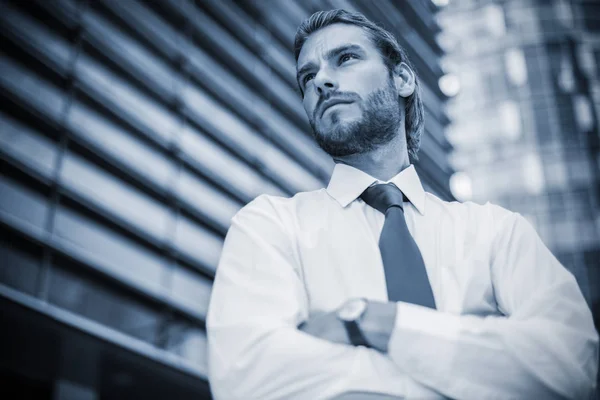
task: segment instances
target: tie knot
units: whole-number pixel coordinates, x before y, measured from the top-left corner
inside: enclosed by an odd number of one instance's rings
[[[403,210],[403,205],[404,195],[395,185],[390,183],[391,184],[377,184],[369,187],[360,196],[367,204],[385,214],[388,208],[396,206]]]

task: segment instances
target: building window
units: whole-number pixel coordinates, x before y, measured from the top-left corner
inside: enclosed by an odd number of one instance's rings
[[[58,258],[51,274],[49,296],[49,302],[55,305],[115,329],[131,336],[153,344],[156,342],[160,316],[160,310],[142,302],[130,295],[124,293],[116,287],[112,287],[104,282],[82,273],[82,266],[75,265],[63,259]],[[78,271],[76,273],[71,271],[73,269]]]
[[[518,48],[513,48],[506,51],[505,56],[505,64],[508,78],[511,83],[516,86],[522,86],[527,83],[527,67],[524,54],[522,49]]]
[[[153,291],[158,291],[162,285],[163,272],[165,267],[163,258],[149,248],[137,242],[82,213],[66,207],[61,207],[57,213],[55,223],[55,234],[58,241],[82,257],[88,259],[104,272],[113,276],[144,287]]]
[[[545,157],[544,164],[543,162],[544,167],[545,177],[549,188],[560,190],[566,188],[568,184],[566,167],[561,155],[555,155],[551,157]]]
[[[594,1],[590,1],[588,2],[581,2],[581,8],[582,6],[581,14],[583,17],[583,22],[586,29],[590,31],[595,33],[600,31],[600,25],[598,22],[598,15],[600,15],[600,4]]]
[[[177,319],[174,321],[170,321],[166,329],[166,341],[163,345],[167,351],[174,353],[185,359],[203,371],[207,371],[207,357],[206,353],[207,343],[206,333],[198,327],[184,320]]]
[[[539,155],[532,153],[524,157],[523,162],[523,181],[526,189],[529,193],[534,194],[540,194],[544,190],[545,184],[542,165]]]
[[[223,238],[188,218],[182,215],[177,222],[175,237],[174,242],[177,247],[193,264],[202,266],[210,272],[215,271],[218,263],[222,247]]]
[[[154,148],[145,141],[141,140],[126,129],[79,101],[72,104],[66,119],[67,125],[77,136],[81,138],[93,148],[109,154],[130,169],[143,176],[165,189],[167,188],[175,173],[175,164],[166,158],[165,154]]]
[[[209,301],[211,293],[211,287],[212,283],[209,279],[190,269],[178,264],[174,269],[171,286],[171,295],[174,300],[188,308],[192,308],[195,312],[206,316]]]
[[[166,233],[166,227],[168,220],[171,216],[167,208],[162,204],[126,183],[122,180],[102,169],[75,153],[68,153],[65,158],[61,174],[61,181],[91,203],[117,216],[125,222],[134,226],[159,240],[163,239]]]
[[[499,108],[500,118],[502,122],[503,132],[506,138],[512,141],[516,140],[520,137],[522,132],[521,127],[521,118],[519,108],[517,103],[513,101],[508,101],[501,103]]]
[[[592,106],[588,97],[584,95],[578,94],[573,97],[573,106],[575,113],[575,117],[579,128],[581,132],[588,132],[593,129],[594,119],[593,113]]]
[[[10,218],[14,218],[32,227],[37,228],[39,233],[44,229],[49,210],[49,206],[47,200],[44,195],[25,186],[21,183],[18,183],[14,180],[5,176],[0,176],[0,212],[6,213]]]
[[[504,12],[501,5],[495,4],[489,4],[483,9],[484,16],[486,23],[488,29],[493,36],[498,37],[505,35],[506,31],[506,26]]]
[[[28,167],[47,178],[52,177],[58,156],[58,151],[56,143],[37,132],[23,125],[0,111],[0,142],[4,150],[12,157],[17,158]]]
[[[0,282],[8,286],[31,295],[36,295],[36,290],[40,271],[42,252],[41,248],[15,234],[16,233],[6,230],[0,230]]]

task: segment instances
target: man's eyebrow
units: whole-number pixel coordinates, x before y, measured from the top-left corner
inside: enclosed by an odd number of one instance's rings
[[[361,46],[353,44],[346,44],[337,47],[328,51],[325,57],[325,59],[329,60],[336,57],[338,55],[347,51],[353,51],[362,52],[363,50]],[[297,76],[298,84],[301,76],[308,71],[315,68],[315,63],[309,62],[297,70]]]
[[[300,77],[310,70],[314,69],[315,67],[315,63],[311,62],[309,62],[299,69],[296,76],[298,82],[300,85]]]

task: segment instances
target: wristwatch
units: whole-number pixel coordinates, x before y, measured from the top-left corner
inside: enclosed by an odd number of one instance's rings
[[[371,347],[360,329],[358,322],[361,318],[366,310],[367,306],[367,300],[360,298],[348,302],[337,311],[337,316],[344,324],[351,343],[355,346],[360,346]]]

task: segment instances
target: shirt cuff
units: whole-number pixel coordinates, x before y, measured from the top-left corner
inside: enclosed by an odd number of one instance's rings
[[[388,347],[388,355],[394,362],[407,376],[407,381],[405,390],[406,398],[431,399],[447,399],[442,394],[422,384],[411,377],[415,372],[427,368],[425,358],[432,357],[436,360],[440,355],[436,347],[431,340],[439,337],[456,338],[459,330],[457,317],[426,307],[409,303],[397,302],[396,319],[394,329]]]
[[[432,365],[429,359],[439,359],[439,357],[452,356],[449,354],[442,354],[448,351],[448,347],[440,344],[455,342],[459,335],[460,329],[460,320],[459,316],[441,312],[427,307],[403,302],[397,302],[397,311],[395,324],[388,347],[388,354],[396,364],[409,373],[421,371],[425,368],[429,371]]]

